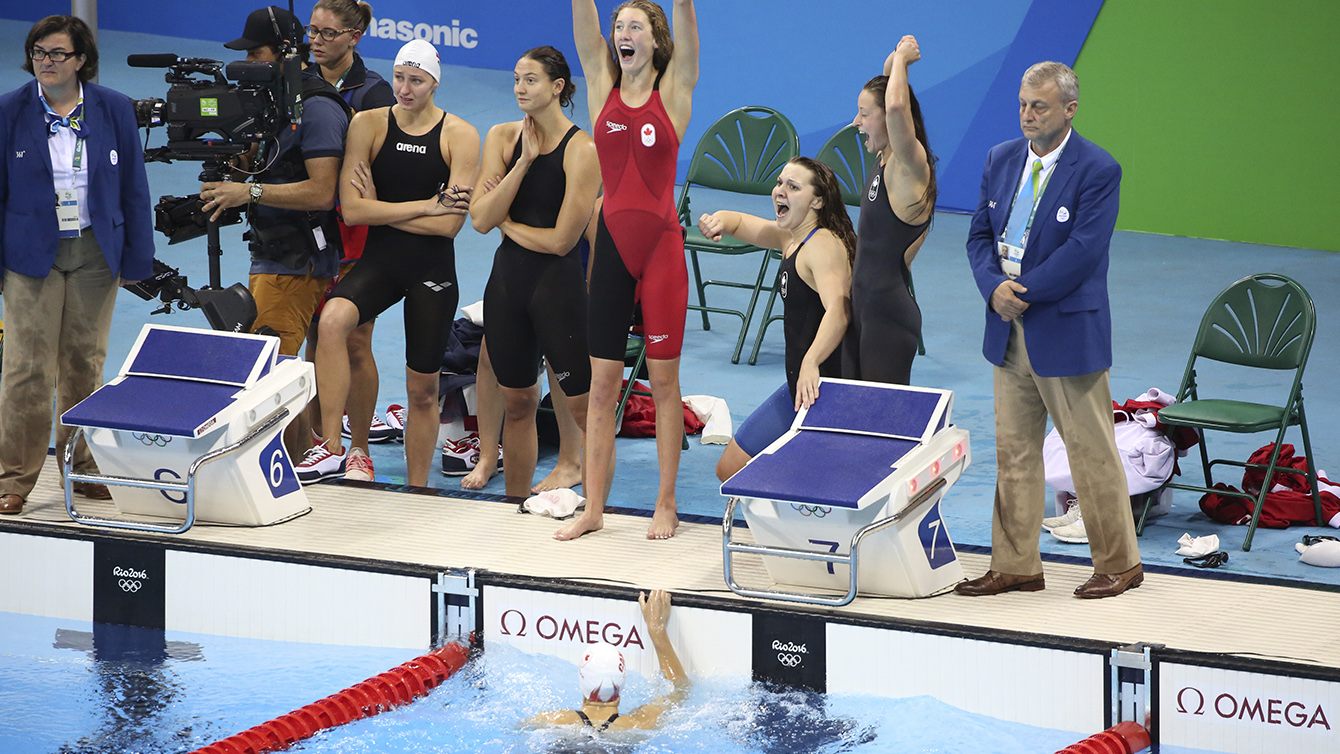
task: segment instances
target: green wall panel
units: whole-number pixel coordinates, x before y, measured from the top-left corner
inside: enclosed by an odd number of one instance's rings
[[[1141,0],[1107,0],[1076,63],[1081,93],[1075,128],[1113,153],[1124,168],[1119,229],[1340,251],[1340,43],[1340,2],[1333,0],[1259,2],[1248,0],[1222,0],[1212,3]]]

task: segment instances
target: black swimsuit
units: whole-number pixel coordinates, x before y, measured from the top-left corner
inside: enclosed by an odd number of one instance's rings
[[[787,380],[791,398],[794,403],[799,372],[804,357],[813,343],[826,310],[818,293],[805,282],[796,270],[796,261],[805,244],[818,229],[806,236],[792,254],[783,258],[779,272],[780,291],[784,306],[785,360]],[[837,377],[840,373],[840,346],[819,366],[820,377]]]
[[[484,297],[485,333],[491,362],[499,383],[508,388],[527,388],[535,384],[541,352],[548,358],[565,396],[578,396],[589,392],[590,368],[586,337],[586,286],[580,255],[570,250],[562,256],[532,251],[505,235],[497,251]],[[566,193],[566,175],[563,168],[566,145],[581,130],[574,124],[556,149],[535,158],[519,186],[508,213],[512,221],[535,228],[555,228]],[[523,149],[518,138],[510,164],[515,164]]]
[[[843,344],[842,375],[847,378],[895,384],[908,384],[922,323],[920,311],[908,288],[909,275],[904,252],[924,233],[927,223],[909,225],[898,218],[891,207],[881,172],[877,172],[862,198],[852,279],[852,318]]]

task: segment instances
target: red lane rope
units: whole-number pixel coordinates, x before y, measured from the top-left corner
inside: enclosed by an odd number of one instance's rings
[[[1089,737],[1061,750],[1056,754],[1134,754],[1150,747],[1151,738],[1148,731],[1137,723],[1129,721],[1124,721],[1106,730]]]
[[[310,737],[318,732],[400,706],[426,694],[460,669],[468,658],[468,650],[460,644],[452,643],[428,654],[407,662],[328,697],[197,750],[192,754],[257,754],[283,749],[295,742]]]

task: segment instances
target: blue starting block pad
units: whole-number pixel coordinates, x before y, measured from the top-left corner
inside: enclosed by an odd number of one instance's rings
[[[69,448],[82,431],[102,473],[96,474],[72,473],[70,452],[65,457],[67,511],[78,523],[178,533],[187,530],[196,520],[255,526],[277,523],[310,510],[282,440],[283,427],[316,395],[312,364],[278,354],[279,338],[146,324],[116,378],[65,413],[61,422],[77,429]],[[94,518],[77,513],[71,502],[72,482],[95,482],[109,485],[119,514],[149,517],[166,521]]]
[[[822,378],[819,401],[797,413],[791,429],[721,486],[721,493],[729,498],[723,524],[724,571],[729,588],[742,595],[830,605],[848,604],[858,593],[910,597],[932,596],[964,578],[939,510],[940,500],[970,462],[969,433],[951,424],[953,391]],[[839,590],[838,597],[791,590],[745,588],[734,582],[731,557],[742,552],[760,555],[776,584]],[[747,544],[732,541],[735,507],[742,507],[755,543]]]

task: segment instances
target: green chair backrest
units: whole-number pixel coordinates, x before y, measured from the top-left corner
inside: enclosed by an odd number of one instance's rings
[[[1296,281],[1278,274],[1259,274],[1246,277],[1232,284],[1217,296],[1204,315],[1193,348],[1193,355],[1244,366],[1282,370],[1301,369],[1306,363],[1315,334],[1316,316],[1314,304],[1306,290]]]
[[[703,136],[696,146],[678,204],[681,219],[688,211],[687,199],[690,185],[755,195],[769,195],[782,168],[787,161],[799,154],[799,139],[794,127],[784,115],[770,108],[750,106],[731,111],[714,123]]]
[[[861,202],[861,197],[869,183],[872,175],[877,168],[877,156],[866,151],[863,137],[854,126],[848,125],[837,132],[823,145],[815,159],[829,166],[834,172],[841,186],[844,204],[858,207]]]

